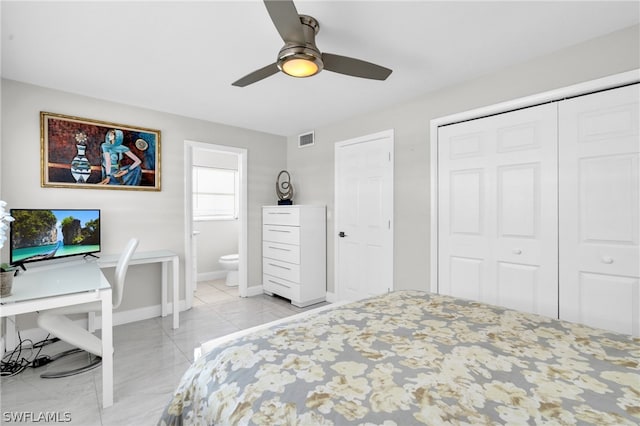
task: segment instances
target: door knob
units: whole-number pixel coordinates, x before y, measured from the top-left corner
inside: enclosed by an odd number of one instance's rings
[[[344,237],[346,237],[346,234],[342,231],[340,231],[338,235],[343,238]]]
[[[522,252],[522,250],[520,249],[513,249],[512,252],[513,254],[520,255]]]
[[[613,259],[612,258],[608,256],[604,256],[602,259],[602,262],[606,264],[611,264],[613,263]]]

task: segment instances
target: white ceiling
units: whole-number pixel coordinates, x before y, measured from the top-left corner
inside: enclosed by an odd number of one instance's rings
[[[232,82],[254,70],[274,62],[283,43],[261,1],[137,2],[54,2],[2,2],[2,77],[93,97],[286,136],[290,136],[350,117],[415,98],[425,93],[507,67],[638,23],[640,15],[639,1],[532,1],[467,2],[453,1],[295,1],[299,13],[314,16],[321,25],[316,41],[321,51],[359,58],[394,69],[390,77],[383,82],[345,76],[326,71],[308,79],[295,79],[280,73],[245,88],[231,87]]]

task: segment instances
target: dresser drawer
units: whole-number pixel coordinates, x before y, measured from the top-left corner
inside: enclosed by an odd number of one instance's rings
[[[300,247],[297,245],[285,244],[273,242],[265,241],[263,244],[263,257],[267,258],[274,259],[296,264],[300,264]]]
[[[284,262],[272,259],[267,258],[263,258],[263,273],[279,278],[298,283],[300,282],[300,266],[296,264]]]
[[[300,240],[300,228],[293,226],[267,225],[263,225],[263,241],[277,242],[281,243],[290,244],[294,244],[298,245]]]
[[[264,274],[263,275],[263,290],[272,293],[277,294],[285,298],[296,301],[300,299],[300,285],[295,283],[288,282],[284,280]]]
[[[300,212],[298,208],[276,207],[263,208],[263,224],[279,225],[283,225],[298,226],[300,223]]]

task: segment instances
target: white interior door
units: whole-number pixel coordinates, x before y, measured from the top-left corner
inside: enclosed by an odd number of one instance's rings
[[[557,238],[557,106],[553,103],[441,127],[438,131],[438,219],[438,293],[486,302],[524,311],[555,317],[558,311]]]
[[[336,238],[335,243],[336,258],[335,263],[336,276],[335,283],[337,296],[341,300],[356,300],[368,296],[384,293],[393,290],[393,131],[388,131],[336,144],[335,155],[336,178],[335,185]]]
[[[634,85],[574,98],[560,103],[560,254],[560,318],[629,334],[640,335],[640,211],[640,184],[639,161],[640,152],[639,113],[640,85]]]

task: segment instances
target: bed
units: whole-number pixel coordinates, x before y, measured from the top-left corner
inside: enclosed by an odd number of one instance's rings
[[[312,425],[513,424],[559,424],[636,425],[640,423],[640,339],[593,328],[451,297],[416,291],[398,291],[309,313],[208,345],[212,349],[201,355],[185,373],[159,421],[159,425],[259,424],[264,425],[295,424]]]

